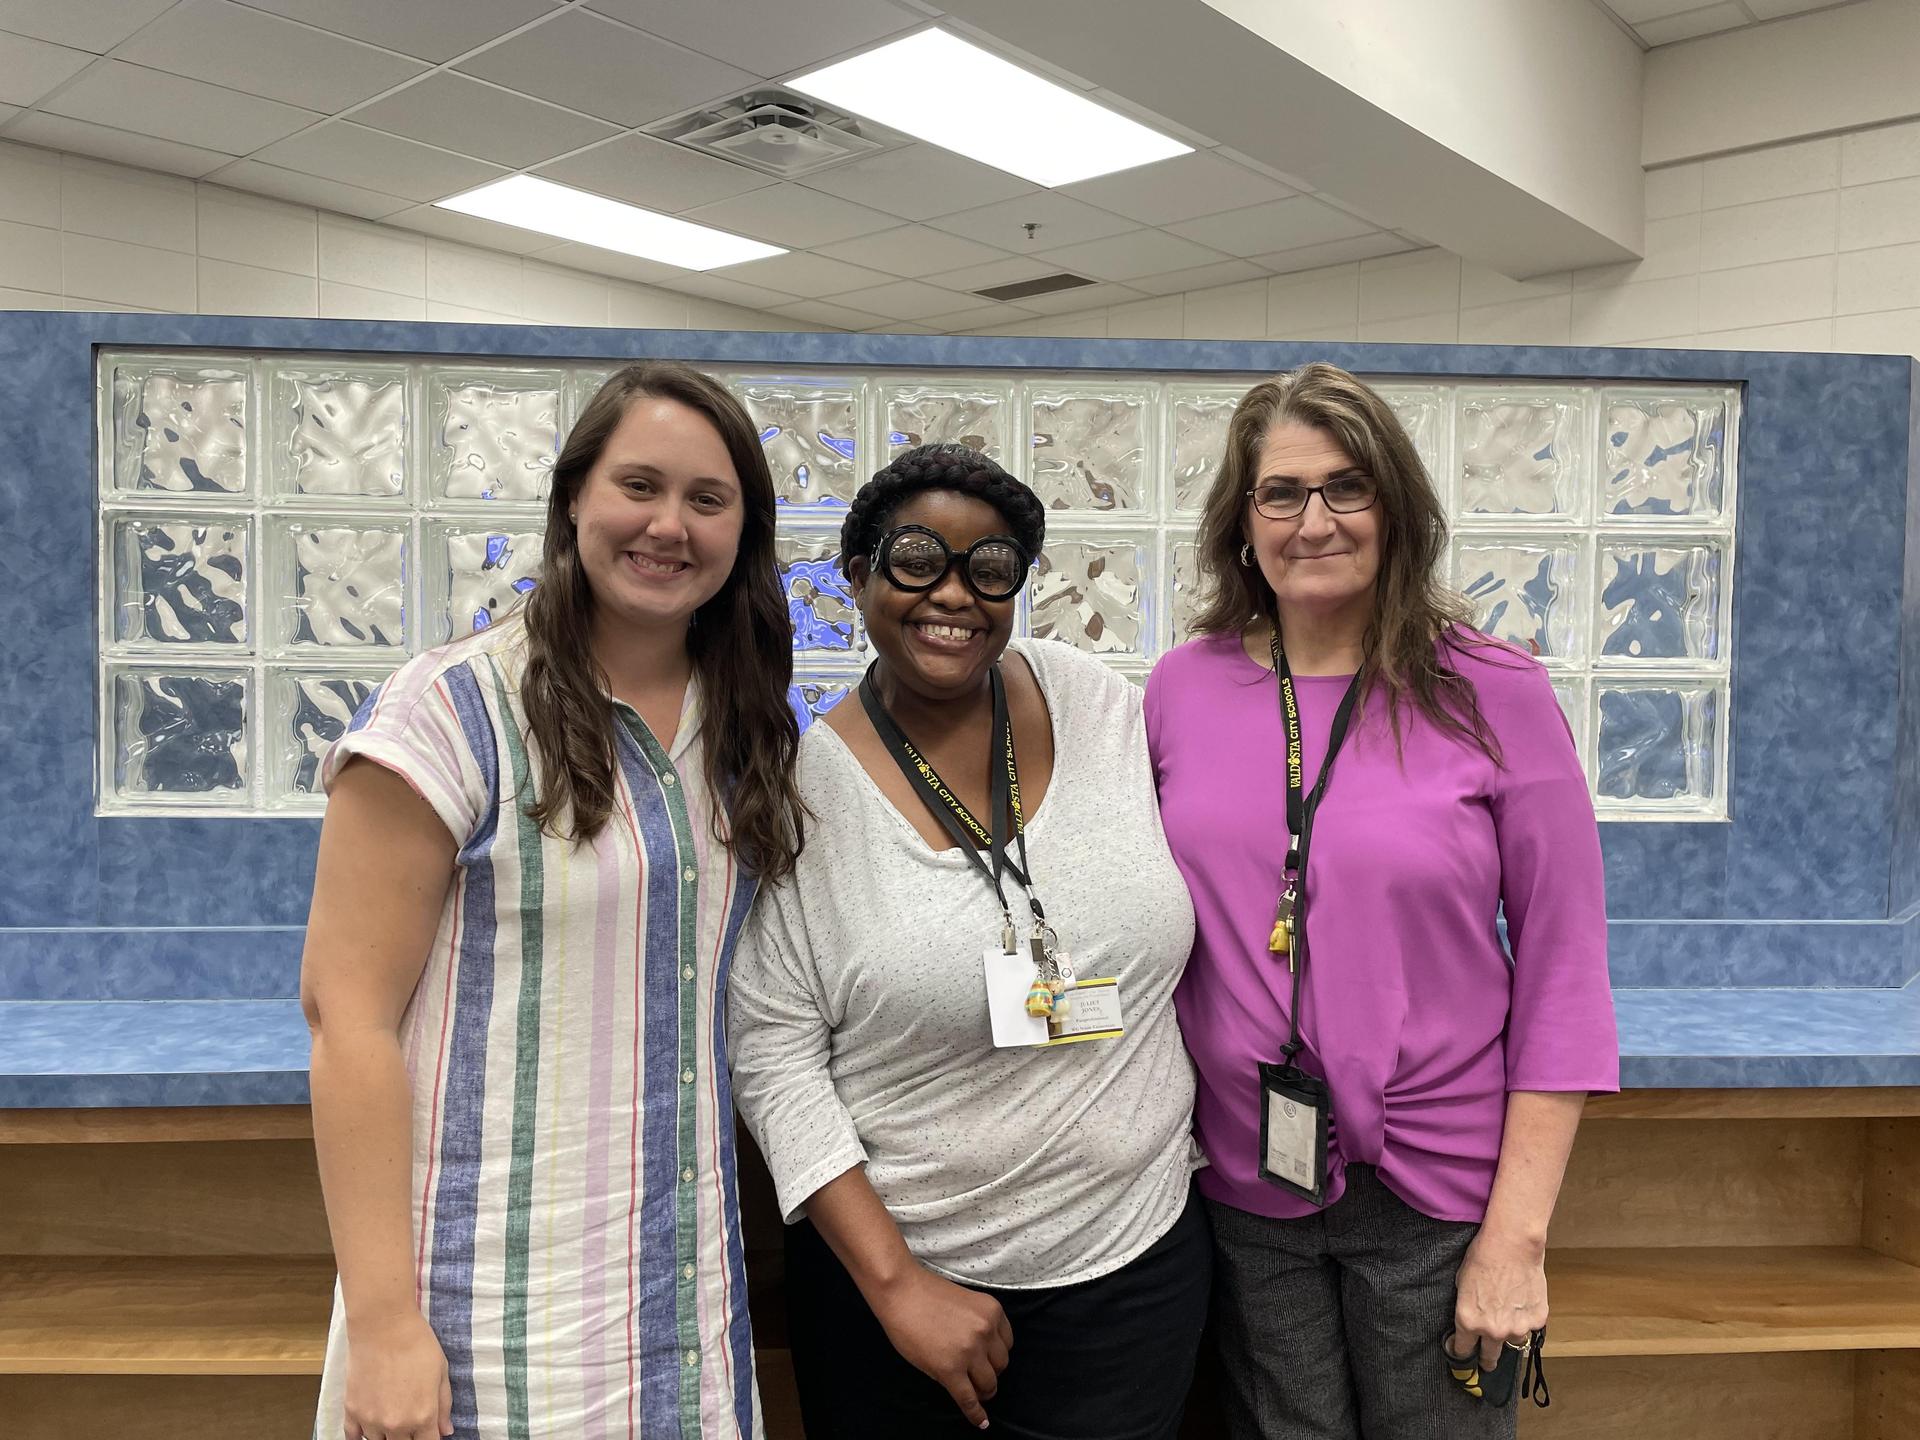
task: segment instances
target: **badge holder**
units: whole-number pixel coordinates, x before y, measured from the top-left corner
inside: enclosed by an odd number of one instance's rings
[[[1290,1062],[1259,1064],[1262,1098],[1259,1176],[1318,1207],[1325,1204],[1328,1174],[1328,1145],[1330,1090],[1324,1081],[1305,1072]]]

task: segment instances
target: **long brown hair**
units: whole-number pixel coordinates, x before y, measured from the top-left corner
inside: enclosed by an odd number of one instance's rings
[[[1279,626],[1276,597],[1258,567],[1240,561],[1247,535],[1248,492],[1258,484],[1260,455],[1273,427],[1289,420],[1324,430],[1377,482],[1381,557],[1361,674],[1363,694],[1383,685],[1397,746],[1402,738],[1403,708],[1410,704],[1440,730],[1472,743],[1499,765],[1501,747],[1484,720],[1473,686],[1448,660],[1451,652],[1464,646],[1512,655],[1508,648],[1473,631],[1471,606],[1439,578],[1448,536],[1444,508],[1412,442],[1391,407],[1370,387],[1337,366],[1316,361],[1257,384],[1242,398],[1230,421],[1225,456],[1206,500],[1197,545],[1203,599],[1192,632],[1239,635],[1255,619]]]
[[[770,881],[789,875],[803,842],[804,809],[792,777],[799,730],[787,698],[792,668],[792,630],[775,557],[775,497],[771,475],[753,424],[738,400],[711,377],[682,364],[653,362],[625,367],[610,378],[584,409],[557,458],[547,515],[541,579],[525,606],[530,651],[522,698],[537,751],[539,787],[527,813],[549,834],[582,842],[594,838],[610,817],[615,792],[616,734],[608,683],[591,650],[595,600],[580,558],[571,510],[610,436],[638,397],[671,399],[703,414],[726,445],[742,489],[745,519],[735,564],[719,592],[696,611],[687,644],[701,688],[706,777],[715,800],[714,829],[746,866]]]

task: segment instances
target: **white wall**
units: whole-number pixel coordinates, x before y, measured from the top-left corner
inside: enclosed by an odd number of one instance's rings
[[[1435,249],[1049,318],[979,333],[1025,335],[1660,346],[1920,354],[1920,121],[1663,168],[1646,174],[1647,248],[1644,260],[1515,282]]]
[[[195,181],[0,141],[0,309],[70,309],[663,328],[806,330],[822,328],[685,294],[582,272]]]

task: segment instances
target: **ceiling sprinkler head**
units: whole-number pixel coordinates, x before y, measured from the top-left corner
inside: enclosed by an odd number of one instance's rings
[[[1040,226],[1039,222],[1024,222],[1022,227],[1026,232],[1027,237],[1030,241],[1034,239]]]

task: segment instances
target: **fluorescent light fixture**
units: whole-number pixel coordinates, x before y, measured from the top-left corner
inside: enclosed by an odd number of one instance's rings
[[[940,29],[929,29],[786,82],[789,87],[922,140],[1051,188],[1187,153],[1193,148],[1124,117],[1055,82],[1047,80]]]
[[[437,207],[698,272],[785,253],[781,248],[528,175],[515,175],[436,202]]]

